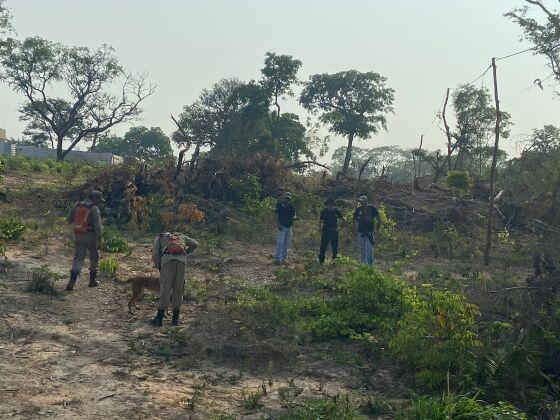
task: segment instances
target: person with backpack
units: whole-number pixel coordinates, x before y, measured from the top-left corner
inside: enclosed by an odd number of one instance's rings
[[[374,251],[374,232],[376,228],[379,229],[381,225],[381,219],[379,211],[372,205],[368,204],[368,200],[366,196],[361,196],[358,200],[359,205],[354,214],[359,242],[361,257],[361,263],[369,265],[373,265],[374,261],[373,255]],[[377,227],[374,225],[377,220]]]
[[[335,208],[335,203],[334,199],[330,198],[325,203],[326,207],[320,214],[320,228],[321,235],[320,250],[318,258],[320,263],[324,263],[325,259],[325,254],[330,242],[332,249],[332,260],[336,259],[338,251],[338,230],[337,225],[339,219],[343,219],[343,215],[339,210]]]
[[[94,287],[100,285],[96,278],[99,259],[99,250],[101,245],[102,233],[103,228],[99,208],[100,203],[104,201],[101,191],[93,190],[85,200],[77,203],[69,216],[69,221],[71,221],[75,237],[74,245],[75,245],[74,257],[70,275],[70,279],[66,287],[66,291],[72,291],[83,266],[84,260],[87,253],[89,253],[90,264],[89,271],[89,287]]]
[[[171,325],[175,326],[179,325],[179,319],[180,309],[183,297],[183,292],[186,273],[187,255],[193,252],[199,245],[196,241],[183,234],[176,232],[163,232],[155,238],[152,250],[152,258],[155,266],[160,272],[160,294],[157,313],[155,317],[151,320],[151,324],[157,327],[161,327],[164,315],[169,306],[170,298],[173,311]]]
[[[288,249],[291,241],[292,233],[292,228],[293,222],[296,218],[296,213],[291,201],[292,195],[290,192],[286,192],[277,203],[275,211],[277,214],[277,235],[276,248],[274,258],[276,266],[287,262]]]

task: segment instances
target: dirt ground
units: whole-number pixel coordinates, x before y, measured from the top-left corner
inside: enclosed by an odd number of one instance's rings
[[[235,300],[234,288],[224,286],[224,293],[213,303],[211,295],[202,300],[188,300],[183,306],[181,329],[189,339],[169,357],[157,357],[159,347],[165,349],[177,329],[154,329],[148,322],[155,312],[155,297],[149,293],[132,316],[127,311],[128,285],[107,279],[97,288],[87,288],[87,268],[82,274],[74,291],[57,297],[25,292],[33,268],[45,265],[64,276],[57,288],[63,291],[73,249],[67,237],[50,238],[47,246],[26,251],[19,242],[8,249],[9,267],[0,274],[0,281],[8,287],[0,291],[0,418],[197,418],[273,418],[280,408],[277,390],[291,379],[309,396],[335,395],[340,392],[363,392],[364,380],[359,370],[316,359],[306,347],[282,350],[282,342],[248,342],[238,320],[222,317],[229,292]],[[224,247],[218,256],[202,252],[190,262],[189,281],[204,291],[204,285],[234,284],[239,281],[256,285],[273,281],[275,271],[265,247],[233,243]],[[150,239],[146,238],[134,244],[132,254],[119,256],[121,278],[141,273],[156,274],[150,267]],[[377,369],[366,381],[372,394],[381,393],[398,400],[405,392],[387,370]],[[260,410],[247,410],[240,404],[245,396],[264,388],[266,392],[261,401],[265,407]],[[262,367],[254,360],[260,357],[259,350],[273,355]]]

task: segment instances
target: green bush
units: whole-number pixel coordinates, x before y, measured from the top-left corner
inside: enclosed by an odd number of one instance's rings
[[[473,181],[471,177],[468,172],[464,171],[449,171],[445,179],[445,184],[450,188],[454,190],[458,190],[467,194],[470,193],[473,187]]]
[[[62,278],[62,276],[52,271],[46,266],[42,266],[42,267],[34,269],[32,272],[32,279],[29,285],[27,286],[26,291],[30,292],[39,293],[43,293],[55,296],[59,295],[60,293],[56,288],[55,283]]]
[[[346,394],[339,394],[333,397],[327,397],[320,399],[308,399],[300,406],[292,410],[279,418],[283,420],[357,420],[366,418],[358,412],[359,410]]]
[[[119,263],[118,262],[113,256],[103,259],[99,262],[99,270],[109,278],[114,280],[117,276],[117,272],[119,267]]]
[[[460,234],[452,223],[439,221],[435,225],[430,242],[430,247],[434,253],[435,257],[439,257],[443,255],[453,258],[457,255],[461,244],[462,238]]]
[[[122,235],[118,230],[111,228],[105,228],[103,232],[102,243],[102,249],[107,252],[111,253],[115,253],[128,252],[129,248],[128,244]]]
[[[0,240],[10,241],[11,240],[16,240],[20,239],[27,230],[28,230],[29,226],[23,222],[22,222],[20,218],[16,216],[11,216],[7,217],[0,217]]]
[[[418,371],[416,378],[419,386],[431,389],[437,389],[442,386],[445,381],[448,372],[460,375],[472,361],[474,351],[480,347],[481,343],[475,330],[476,320],[479,314],[478,307],[467,302],[462,295],[446,291],[431,290],[428,296],[409,295],[408,300],[411,310],[405,313],[397,325],[398,329],[394,338],[390,343],[390,347],[398,358],[408,363]]]
[[[411,407],[399,416],[402,420],[445,420],[454,419],[477,420],[526,420],[527,416],[510,405],[505,403],[500,403],[497,405],[488,405],[477,399],[477,396],[460,395],[460,396],[447,395],[439,398],[425,397],[414,399]]]
[[[249,200],[256,200],[260,199],[262,189],[260,179],[255,175],[248,175],[240,179],[236,178],[229,180],[228,184],[227,199],[235,203],[242,204]]]

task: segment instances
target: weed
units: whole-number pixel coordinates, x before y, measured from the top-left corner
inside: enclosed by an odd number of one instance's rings
[[[105,228],[103,232],[102,245],[103,250],[110,253],[116,253],[127,252],[129,249],[128,243],[126,241],[118,230],[109,228]]]
[[[99,270],[109,278],[113,280],[117,278],[117,272],[119,268],[119,263],[114,257],[110,256],[101,260],[99,263]]]
[[[52,271],[46,266],[42,266],[42,267],[34,269],[32,272],[32,279],[29,285],[27,286],[26,291],[30,292],[39,293],[43,293],[55,296],[59,296],[60,292],[56,288],[56,282],[62,278],[62,276]]]
[[[309,399],[303,404],[291,410],[287,413],[279,418],[283,420],[308,420],[312,419],[331,420],[355,420],[366,418],[360,414],[358,409],[346,394],[338,394],[333,397],[327,397],[320,399]]]
[[[245,409],[250,410],[255,410],[263,407],[261,400],[263,396],[262,390],[256,390],[258,391],[247,393],[242,390],[242,397],[241,404]]]
[[[0,240],[8,241],[20,239],[27,230],[28,230],[29,226],[23,222],[22,222],[20,218],[16,216],[9,217],[0,217]]]
[[[360,411],[364,414],[368,416],[377,416],[387,414],[391,410],[391,406],[385,399],[378,397],[371,396],[361,401],[360,407]]]
[[[287,380],[288,386],[284,387],[278,389],[278,394],[279,400],[282,406],[286,408],[291,408],[295,406],[296,399],[302,394],[303,388],[296,385],[294,379]]]

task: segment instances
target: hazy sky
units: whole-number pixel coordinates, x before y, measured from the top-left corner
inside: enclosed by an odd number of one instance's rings
[[[304,62],[299,77],[305,81],[311,74],[352,69],[378,72],[388,78],[388,85],[395,89],[395,113],[388,119],[388,130],[367,141],[358,141],[356,145],[362,147],[396,144],[405,147],[416,147],[421,133],[427,129],[442,101],[446,88],[474,80],[489,64],[492,56],[503,56],[529,46],[519,40],[521,33],[516,25],[504,17],[504,13],[524,3],[516,0],[275,0],[8,0],[19,37],[38,35],[61,43],[94,47],[104,43],[112,45],[126,68],[136,72],[147,72],[150,80],[158,85],[155,94],[146,100],[140,124],[160,127],[170,135],[173,129],[170,113],[179,114],[183,106],[195,100],[201,90],[223,77],[258,78],[266,51],[290,54]],[[533,79],[550,75],[544,59],[527,53],[498,63],[498,68],[502,108],[511,113],[514,124],[511,139],[502,147],[514,153],[516,143],[533,129],[548,123],[557,124],[560,106],[547,82],[543,91],[533,86]],[[6,128],[9,137],[19,137],[24,126],[18,119],[17,106],[23,100],[6,85],[0,85],[0,127]],[[425,137],[425,145],[430,148],[444,147],[444,134],[437,128],[437,120]],[[307,116],[293,99],[283,108]],[[491,71],[477,85],[491,86]],[[331,152],[344,141],[337,139],[331,145]],[[124,133],[130,125],[115,128],[116,133]]]

